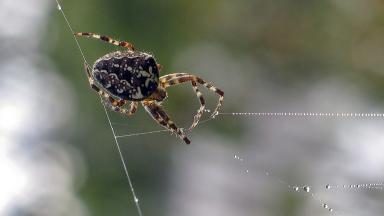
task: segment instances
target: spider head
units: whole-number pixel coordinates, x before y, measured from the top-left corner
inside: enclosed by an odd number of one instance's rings
[[[164,100],[167,96],[167,93],[165,89],[160,87],[158,87],[155,91],[150,97],[152,99],[158,102],[160,102]]]

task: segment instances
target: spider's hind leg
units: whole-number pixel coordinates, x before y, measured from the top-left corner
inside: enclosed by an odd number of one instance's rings
[[[146,100],[144,100],[143,102],[142,100],[142,104],[146,110],[153,118],[155,120],[160,124],[165,127],[172,132],[175,132],[186,144],[190,144],[190,142],[186,136],[184,135],[183,131],[176,126],[170,119],[168,115],[159,107],[154,103],[150,101]]]

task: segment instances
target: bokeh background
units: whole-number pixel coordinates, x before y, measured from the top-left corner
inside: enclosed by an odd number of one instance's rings
[[[376,0],[330,0],[318,1],[278,0],[193,0],[135,1],[61,0],[61,5],[75,32],[93,32],[132,43],[137,50],[152,52],[163,67],[162,74],[185,72],[201,77],[226,92],[221,113],[242,112],[384,113],[384,2]],[[123,137],[118,139],[143,215],[384,215],[383,190],[347,188],[341,186],[382,182],[384,178],[384,119],[379,117],[261,116],[243,116],[221,115],[209,121],[209,113],[205,113],[201,122],[192,132],[185,131],[192,143],[188,146],[168,131]],[[83,67],[83,60],[68,26],[53,0],[1,0],[0,5],[0,87],[2,95],[0,99],[0,168],[1,172],[0,215],[79,215],[139,215],[136,207],[106,114],[98,96],[89,86]],[[189,83],[169,88],[169,97],[164,103],[164,109],[178,126],[188,129],[200,105]],[[140,106],[136,114],[131,116],[109,112],[116,134],[121,136],[163,130]],[[89,64],[104,54],[120,49],[110,44],[85,37],[77,37]],[[219,96],[201,87],[209,110],[215,108]],[[293,186],[302,187],[309,184],[314,196],[304,192],[294,192]],[[321,206],[325,203],[335,211],[331,212]],[[324,188],[326,184],[339,187]]]

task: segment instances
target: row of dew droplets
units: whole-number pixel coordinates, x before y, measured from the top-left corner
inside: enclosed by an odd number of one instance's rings
[[[234,158],[242,162],[244,160],[238,156],[234,154],[233,153]],[[246,172],[249,173],[249,171],[247,168]]]
[[[322,208],[328,209],[329,212],[333,212],[333,209],[328,206],[329,205],[325,203],[320,200],[311,192],[310,187],[311,186],[306,185],[302,187],[301,187],[296,186],[292,187],[294,191],[299,192],[300,190],[300,188],[304,189],[302,190],[308,193],[314,198],[318,201],[320,202],[320,204],[324,207]],[[327,185],[324,187],[328,188],[331,186]],[[285,184],[284,182],[280,181],[281,182]]]
[[[240,116],[244,115],[248,116],[252,115],[253,116],[325,116],[344,117],[384,117],[384,113],[309,113],[289,112],[261,112],[257,113],[247,112],[249,113],[243,112],[235,112],[231,113],[218,113],[218,115],[232,115],[236,116],[240,115]]]
[[[357,188],[376,189],[384,189],[384,182],[380,182],[381,183],[358,184],[346,184],[341,186],[343,188]],[[306,186],[301,187],[295,186],[291,188],[295,191],[298,192],[300,191],[300,187],[301,188],[306,192],[311,194],[310,195],[316,199],[322,204],[323,208],[328,209],[328,211],[333,212],[333,209],[328,206],[328,204],[324,203],[321,201],[316,197],[314,195],[310,190],[310,188],[307,184]],[[333,186],[332,186],[328,184],[324,186],[327,189],[336,188],[340,188],[340,186]],[[290,187],[289,185],[284,182],[280,180],[277,180],[280,182]]]
[[[328,206],[329,205],[323,202],[314,195],[311,191],[310,186],[306,185],[301,187],[295,186],[291,186],[285,182],[279,179],[277,179],[277,181],[283,184],[297,192],[300,192],[300,189],[303,189],[303,191],[310,194],[311,196],[312,197],[318,201],[324,209],[328,209],[328,211],[333,213],[336,214],[338,213],[333,212],[333,209]],[[329,189],[331,186],[327,184],[325,187],[325,188]],[[269,173],[266,173],[267,176],[269,176]]]
[[[329,207],[328,204],[327,204],[323,202],[314,195],[311,191],[310,186],[306,185],[302,187],[294,186],[293,187],[288,184],[285,182],[279,179],[276,180],[297,192],[300,192],[300,189],[304,189],[302,190],[310,194],[311,196],[312,197],[318,201],[324,209],[328,209],[328,211],[334,213],[332,208]],[[240,161],[241,162],[243,162],[243,158],[242,158],[235,154],[232,154],[234,158]],[[331,186],[328,184],[324,186],[326,187],[324,188],[329,189],[332,187],[338,187],[336,186]],[[373,187],[378,185],[380,184],[367,184],[371,187]],[[267,176],[270,176],[269,173],[266,173]],[[247,168],[246,172],[249,173],[249,171]],[[384,183],[380,183],[381,185]],[[346,186],[345,184],[344,186]],[[335,214],[337,214],[336,212]]]
[[[383,190],[384,188],[384,182],[381,182],[379,183],[360,184],[346,184],[341,186],[343,188],[356,188],[373,189],[378,189]],[[340,186],[335,186],[331,186],[327,184],[325,187],[326,189],[330,189],[332,187],[336,188],[340,188]]]

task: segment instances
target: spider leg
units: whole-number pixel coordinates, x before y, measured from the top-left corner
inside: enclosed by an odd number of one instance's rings
[[[201,105],[199,110],[198,111],[198,112],[194,119],[195,119],[192,125],[189,129],[190,130],[194,129],[195,125],[196,126],[204,111],[205,105],[205,101],[200,91],[197,86],[195,81],[192,80],[191,83],[195,92],[196,93]],[[161,82],[161,87],[162,87],[166,88],[169,83],[169,80],[173,80],[179,77],[186,76],[190,75],[186,73],[173,73],[175,74],[170,74],[160,77],[159,82],[160,84]]]
[[[211,118],[213,118],[217,115],[220,108],[222,104],[222,102],[224,98],[224,92],[215,87],[198,77],[184,73],[174,73],[176,74],[171,74],[164,76],[160,77],[159,81],[160,79],[164,82],[160,82],[160,86],[164,88],[166,88],[173,85],[179,84],[184,82],[193,81],[197,82],[204,86],[210,90],[215,92],[220,95],[219,101],[217,106],[215,110],[211,116]]]
[[[189,129],[190,130],[191,130],[196,126],[204,111],[205,107],[205,101],[200,91],[197,86],[196,82],[195,81],[191,81],[193,88],[194,89],[196,94],[200,101],[200,109],[199,109],[197,114],[194,119],[195,119],[192,125]]]
[[[159,107],[151,100],[145,100],[141,102],[143,106],[146,110],[153,118],[155,120],[161,125],[165,127],[172,132],[175,132],[186,144],[190,144],[190,142],[184,134],[182,130],[177,127],[170,119],[168,115]]]
[[[86,62],[84,62],[85,69],[88,79],[90,86],[93,89],[97,92],[102,96],[110,101],[111,105],[112,103],[114,107],[115,106],[119,107],[127,103],[130,100],[125,100],[121,99],[118,101],[117,101],[112,97],[108,94],[103,91],[97,86],[95,85],[90,72],[89,69],[88,63]],[[106,105],[108,106],[112,109],[115,109],[111,107],[113,106]]]
[[[132,102],[131,105],[130,109],[124,109],[119,107],[106,102],[102,100],[102,102],[104,105],[117,112],[119,112],[130,115],[135,113],[137,109],[138,103],[139,102]]]
[[[117,41],[108,37],[96,34],[90,33],[84,33],[80,32],[78,33],[74,33],[74,35],[84,35],[90,37],[96,38],[107,42],[113,44],[117,46],[121,46],[126,47],[130,50],[133,51],[135,50],[132,44],[131,44],[127,42],[121,41]]]
[[[160,77],[159,79],[159,83],[163,84],[167,82],[168,80],[173,79],[177,77],[188,75],[187,73],[175,73],[171,74],[168,74]],[[165,88],[165,86],[161,86],[164,88]]]

